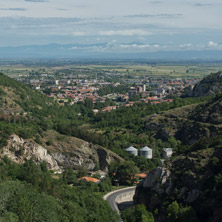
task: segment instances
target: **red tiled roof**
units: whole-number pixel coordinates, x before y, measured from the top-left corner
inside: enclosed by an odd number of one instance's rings
[[[79,178],[79,180],[84,180],[88,182],[92,182],[96,183],[99,182],[99,179],[94,178],[90,177],[81,177],[83,178]]]
[[[144,174],[140,173],[142,174],[136,174],[136,176],[138,176],[140,178],[144,178],[148,175]]]
[[[150,103],[152,104],[159,104],[161,102],[157,101],[153,101],[153,102]]]

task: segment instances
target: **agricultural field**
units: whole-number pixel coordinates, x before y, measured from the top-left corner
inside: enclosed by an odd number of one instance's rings
[[[196,78],[200,79],[209,74],[213,72],[217,72],[222,70],[222,64],[211,64],[189,65],[155,65],[146,65],[142,64],[134,65],[96,65],[92,64],[86,65],[67,65],[59,64],[56,66],[46,66],[48,65],[40,66],[42,65],[36,66],[27,65],[23,64],[9,65],[1,65],[0,70],[1,72],[14,78],[21,76],[26,77],[30,75],[30,73],[37,73],[41,75],[46,73],[52,75],[61,74],[59,75],[66,74],[77,75],[81,77],[81,75],[87,75],[87,78],[95,78],[96,73],[99,77],[100,76],[108,74],[115,74],[119,77],[124,79],[131,78],[155,77],[174,78]]]

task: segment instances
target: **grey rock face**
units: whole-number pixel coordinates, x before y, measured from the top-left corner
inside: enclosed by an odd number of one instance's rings
[[[13,134],[10,138],[6,147],[4,147],[0,155],[1,156],[7,155],[8,157],[17,163],[21,164],[28,160],[32,158],[34,159],[36,163],[40,163],[44,161],[47,163],[49,169],[56,170],[56,171],[61,169],[60,168],[57,163],[55,159],[49,154],[45,148],[39,145],[33,141],[24,140],[18,136]]]
[[[154,190],[159,193],[159,194],[164,192],[164,191],[168,193],[170,192],[171,184],[169,178],[171,174],[169,170],[165,168],[161,167],[158,167],[150,173],[149,173],[142,184],[142,185],[144,188],[148,188],[152,190]]]
[[[214,95],[218,93],[222,93],[222,73],[220,72],[216,73],[211,74],[198,83],[197,83],[193,89],[192,94],[193,96],[198,97]]]
[[[33,158],[36,163],[38,164],[44,161],[47,163],[49,169],[59,172],[67,167],[76,168],[83,166],[89,170],[93,170],[99,166],[101,170],[106,171],[109,165],[112,161],[120,161],[121,159],[118,155],[102,147],[95,145],[89,143],[85,141],[81,141],[78,146],[76,145],[59,142],[55,145],[54,151],[49,152],[42,146],[30,139],[29,140],[25,140],[16,135],[12,135],[8,141],[8,145],[1,150],[0,157],[7,156],[11,159],[17,163],[22,164],[27,160]],[[65,147],[69,145],[68,149]],[[65,153],[64,150],[67,150]]]

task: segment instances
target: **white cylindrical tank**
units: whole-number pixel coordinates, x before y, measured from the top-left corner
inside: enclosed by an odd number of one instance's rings
[[[144,147],[139,150],[140,156],[142,156],[147,159],[152,159],[152,149],[146,146]]]
[[[135,147],[131,146],[126,149],[125,150],[129,153],[135,156],[139,155],[138,154],[138,151]]]

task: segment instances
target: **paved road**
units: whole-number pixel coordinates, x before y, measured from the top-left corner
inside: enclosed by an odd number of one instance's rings
[[[122,189],[109,193],[108,194],[104,196],[104,199],[108,201],[109,204],[114,211],[118,211],[117,212],[119,215],[119,210],[116,203],[116,197],[121,194],[132,191],[135,191],[136,187],[135,185],[135,187],[131,187]]]

